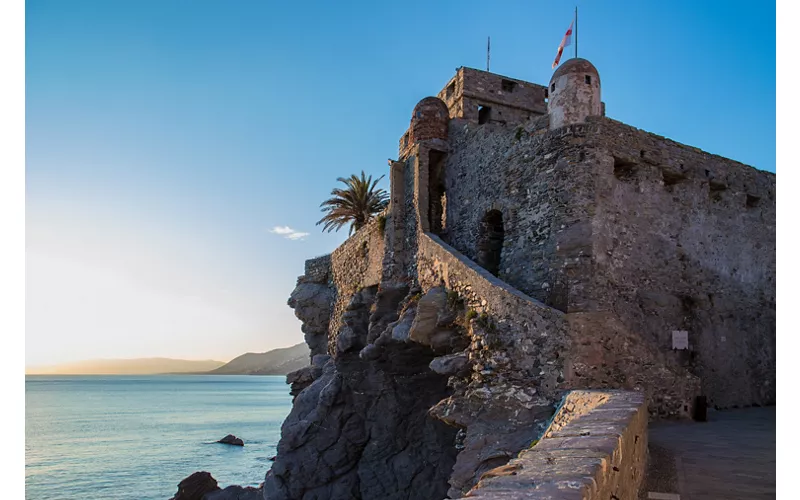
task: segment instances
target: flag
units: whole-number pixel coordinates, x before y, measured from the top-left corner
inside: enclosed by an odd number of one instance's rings
[[[558,48],[557,54],[552,66],[554,70],[559,63],[565,46],[571,45],[572,32],[573,28],[574,19],[570,24],[568,29],[565,34]]]

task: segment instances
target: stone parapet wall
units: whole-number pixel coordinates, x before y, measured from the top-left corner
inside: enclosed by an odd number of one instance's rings
[[[482,476],[481,480],[466,496],[470,498],[505,500],[546,500],[553,499],[598,500],[619,499],[632,500],[638,498],[644,476],[647,458],[647,403],[642,393],[623,391],[596,391],[578,390],[569,393],[540,440],[529,449],[523,451],[506,465],[489,471]]]
[[[336,297],[332,314],[330,319],[328,341],[330,353],[335,353],[335,347],[336,336],[342,324],[341,320],[348,303],[356,292],[365,287],[378,285],[381,281],[385,248],[384,235],[384,230],[377,218],[348,238],[331,255],[332,277],[336,292]]]
[[[546,87],[544,86],[472,68],[462,67],[445,87],[439,92],[438,97],[447,104],[451,118],[461,118],[478,123],[478,105],[491,107],[490,122],[513,124],[522,124],[531,117],[546,114]]]
[[[323,284],[327,283],[332,279],[331,264],[331,254],[328,254],[311,259],[305,260],[305,270],[304,275],[298,278],[298,283],[316,283]]]

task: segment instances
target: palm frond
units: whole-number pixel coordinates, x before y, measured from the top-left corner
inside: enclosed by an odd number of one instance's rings
[[[351,224],[349,230],[351,234],[367,224],[387,207],[389,202],[389,194],[384,190],[376,187],[378,183],[385,176],[381,176],[373,181],[372,176],[367,177],[363,170],[360,177],[354,174],[347,178],[339,177],[337,181],[345,184],[345,188],[334,188],[331,192],[331,197],[320,204],[321,210],[326,214],[316,223],[323,226],[323,232],[337,231],[347,224]]]

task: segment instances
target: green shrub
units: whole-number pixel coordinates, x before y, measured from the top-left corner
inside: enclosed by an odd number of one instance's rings
[[[450,308],[454,309],[460,307],[464,301],[456,291],[447,291],[447,303]]]
[[[482,328],[490,332],[494,332],[495,328],[493,321],[489,318],[488,314],[484,312],[477,318],[476,323]]]
[[[477,311],[470,309],[466,314],[466,320],[469,321],[477,317],[478,315]]]

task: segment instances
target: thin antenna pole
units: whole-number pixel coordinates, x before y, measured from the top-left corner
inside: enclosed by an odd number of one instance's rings
[[[487,37],[487,72],[491,71],[490,70],[490,37]]]
[[[575,58],[577,58],[578,44],[578,9],[576,5],[575,10]]]

